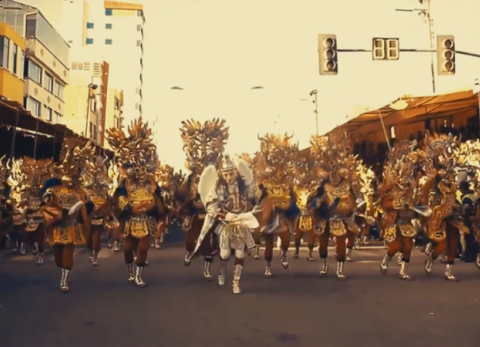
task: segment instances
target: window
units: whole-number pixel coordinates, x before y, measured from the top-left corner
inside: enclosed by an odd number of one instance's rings
[[[87,29],[93,29],[94,27],[94,23],[88,22],[86,24]]]
[[[31,112],[33,116],[40,117],[41,113],[41,103],[37,100],[29,96],[27,100],[27,103],[26,108]]]
[[[24,78],[25,60],[25,52],[23,51],[21,51],[20,58],[19,71],[18,76],[21,76],[19,77]]]
[[[28,60],[28,77],[33,81],[41,85],[42,83],[42,68],[31,60]]]
[[[18,64],[18,47],[15,43],[13,46],[13,67],[12,69],[14,74],[17,74]]]
[[[0,38],[1,42],[0,43],[0,67],[9,68],[9,57],[10,39],[8,38],[3,36],[1,37]]]
[[[137,40],[137,47],[140,47],[141,43],[141,40]]]
[[[51,93],[53,93],[54,80],[52,76],[50,74],[46,73],[45,72],[44,87],[44,88],[50,92]]]
[[[112,16],[113,14],[113,13],[112,9],[105,9],[105,15],[108,16]]]
[[[119,121],[118,117],[114,117],[114,128],[119,128]]]
[[[105,42],[106,45],[112,45],[112,39],[106,39]]]
[[[45,114],[45,118],[49,121],[52,121],[53,119],[53,112],[51,108],[46,105],[44,105]]]
[[[62,115],[59,113],[55,111],[54,113],[55,117],[55,122],[57,123],[61,123]]]
[[[116,96],[114,99],[114,108],[115,110],[119,110],[120,106],[120,102],[118,98]]]
[[[137,26],[137,31],[141,31],[142,27],[141,23],[140,25],[139,23]]]
[[[113,27],[111,23],[107,23],[105,27],[107,29],[112,29],[112,27]]]
[[[140,17],[142,16],[142,10],[137,10],[137,16]]]
[[[135,109],[138,110],[140,105],[138,104],[140,103],[136,103],[135,105]]]
[[[55,80],[54,89],[54,95],[60,99],[63,100],[64,94],[64,86],[56,81]]]
[[[94,39],[92,38],[86,38],[86,43],[87,45],[92,44],[94,43]]]

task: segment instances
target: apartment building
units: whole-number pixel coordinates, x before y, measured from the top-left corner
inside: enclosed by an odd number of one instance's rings
[[[22,105],[24,97],[24,65],[26,45],[25,39],[16,32],[11,26],[4,22],[0,22],[0,96],[17,102]]]
[[[71,61],[77,61],[77,55],[83,56],[85,54],[109,62],[110,66],[109,84],[111,88],[122,90],[124,94],[123,116],[127,125],[133,119],[142,115],[143,59],[143,45],[145,18],[142,4],[113,1],[79,0],[70,0],[63,3],[62,32],[72,49]]]
[[[49,22],[38,8],[11,0],[3,0],[0,4],[0,20],[10,25],[16,32],[26,40],[26,54],[24,68],[24,107],[34,115],[48,121],[61,123],[65,108],[64,95],[64,90],[69,78],[69,46],[57,31]]]
[[[123,111],[123,92],[113,88],[109,88],[107,95],[106,114],[106,118],[105,129],[117,128],[121,129],[122,125],[123,115],[122,117]],[[105,140],[105,148],[111,149],[110,145]]]
[[[65,99],[66,103],[64,119],[64,123],[75,132],[90,138],[98,144],[103,146],[105,134],[107,109],[107,95],[109,80],[109,64],[106,62],[95,62],[86,60],[84,61],[75,61],[70,63],[70,82],[65,91]]]

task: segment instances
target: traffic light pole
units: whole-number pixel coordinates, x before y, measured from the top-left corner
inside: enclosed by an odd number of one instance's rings
[[[429,38],[431,54],[431,65],[432,87],[434,95],[436,91],[435,71],[434,64],[434,45],[433,40],[434,42],[433,25],[433,21],[430,15],[430,10],[431,0],[427,0],[426,18],[427,23],[429,27]]]

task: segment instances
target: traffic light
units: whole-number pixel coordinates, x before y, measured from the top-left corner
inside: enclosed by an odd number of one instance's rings
[[[455,56],[455,39],[453,35],[437,35],[437,71],[438,75],[454,75],[456,71]]]
[[[372,38],[372,60],[399,60],[400,51],[399,44],[399,38]]]
[[[338,75],[338,66],[337,62],[338,60],[337,47],[337,42],[336,35],[319,34],[318,37],[319,68],[320,75]]]

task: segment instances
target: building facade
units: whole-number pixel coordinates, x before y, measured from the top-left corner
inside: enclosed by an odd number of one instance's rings
[[[65,109],[64,90],[69,78],[69,46],[57,31],[48,21],[39,9],[13,0],[2,0],[0,8],[0,20],[7,23],[20,35],[26,39],[26,54],[24,68],[24,107],[30,111],[33,115],[55,123],[61,123]]]
[[[25,39],[14,30],[11,26],[4,22],[0,22],[0,95],[6,98],[17,102],[23,106],[24,92],[24,67],[26,44]]]
[[[92,139],[98,144],[103,146],[105,142],[104,138],[107,119],[107,101],[109,78],[109,64],[106,62],[76,61],[71,63],[70,70],[70,82],[65,91],[66,109],[64,123],[74,131]]]
[[[63,4],[62,32],[72,49],[72,61],[77,61],[79,56],[87,55],[96,59],[106,61],[110,64],[109,84],[112,89],[123,90],[124,98],[123,110],[125,119],[128,125],[130,120],[136,118],[142,114],[143,63],[143,45],[145,18],[142,5],[138,4],[114,1],[70,0]]]
[[[109,88],[107,93],[106,116],[106,120],[105,129],[109,129],[114,128],[121,129],[123,120],[122,116],[123,112],[123,92],[113,88]],[[107,141],[105,141],[105,147],[111,149],[111,148]]]

